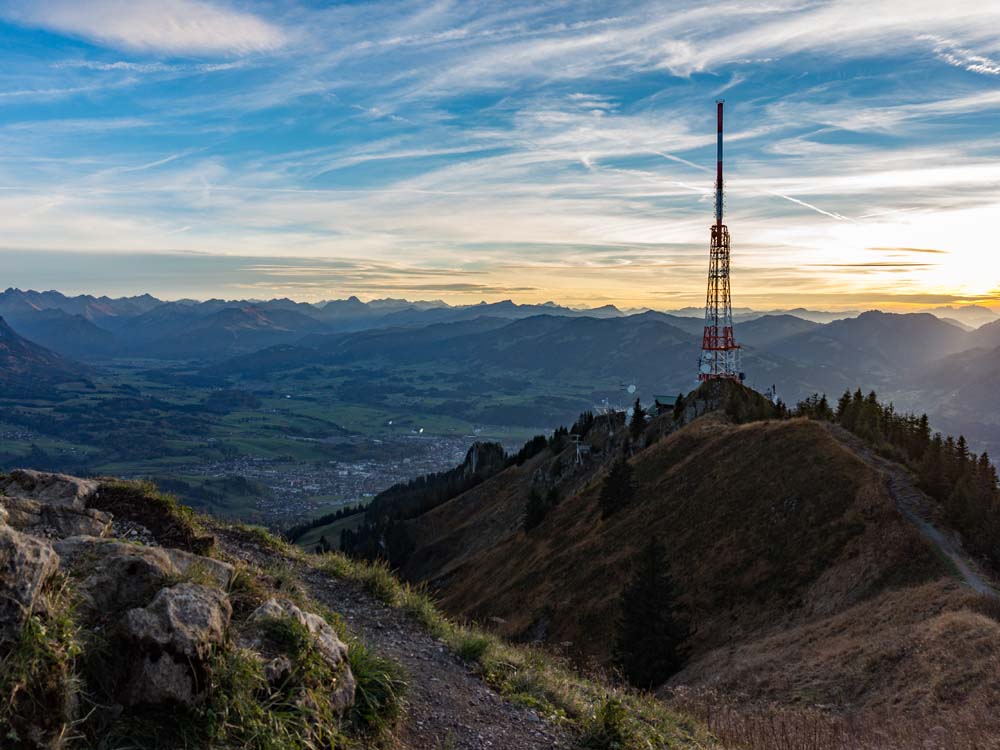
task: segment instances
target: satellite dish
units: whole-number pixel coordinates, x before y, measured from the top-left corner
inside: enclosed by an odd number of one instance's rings
[[[393,420],[389,420],[388,425],[393,425]]]
[[[627,388],[627,392],[631,395],[635,393],[637,389],[636,385],[634,384],[629,384]]]
[[[633,407],[629,407],[626,412],[626,416],[629,420],[630,419],[634,416],[634,409]]]
[[[419,430],[419,434],[422,434],[424,432],[424,428],[421,427]]]
[[[700,368],[700,371],[704,374],[710,374],[712,369],[710,364],[708,363],[703,363]]]

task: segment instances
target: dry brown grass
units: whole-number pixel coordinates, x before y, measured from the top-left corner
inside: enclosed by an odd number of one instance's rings
[[[529,536],[521,530],[520,518],[533,478],[553,474],[552,458],[543,456],[508,471],[412,522],[419,554],[405,572],[411,580],[427,580],[449,614],[486,623],[506,637],[533,636],[561,646],[581,664],[607,664],[620,591],[636,549],[655,534],[671,550],[671,570],[698,631],[690,645],[690,663],[674,682],[752,695],[754,702],[786,706],[789,712],[747,713],[749,725],[802,736],[833,737],[843,733],[863,716],[896,717],[892,729],[871,725],[905,740],[914,726],[931,739],[971,724],[977,731],[990,707],[1000,712],[1000,627],[997,604],[971,596],[897,509],[878,474],[819,424],[802,420],[735,425],[712,413],[632,457],[636,502],[603,522],[596,502],[604,469],[596,467],[563,483],[563,500]],[[740,727],[741,712],[726,721]]]
[[[972,702],[945,716],[932,718],[904,717],[891,711],[836,714],[814,708],[802,708],[773,705],[748,706],[737,703],[716,692],[676,690],[669,701],[674,708],[706,726],[711,733],[729,746],[743,750],[997,750],[1000,746],[1000,735],[997,731],[996,707],[982,701]]]

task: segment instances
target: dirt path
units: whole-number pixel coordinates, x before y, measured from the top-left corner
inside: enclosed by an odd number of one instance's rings
[[[831,429],[838,438],[886,478],[886,485],[898,508],[905,518],[911,522],[925,538],[935,545],[944,556],[949,559],[965,583],[978,593],[1000,599],[1000,592],[982,569],[964,549],[960,539],[954,532],[943,530],[934,524],[931,499],[916,486],[910,474],[905,468],[876,454],[857,437],[841,428],[832,426]]]
[[[481,750],[485,748],[527,750],[572,747],[570,738],[529,709],[509,703],[489,688],[437,639],[427,633],[403,612],[389,608],[350,582],[337,579],[318,571],[308,571],[304,577],[311,595],[341,614],[352,629],[380,653],[402,663],[411,676],[408,697],[407,718],[400,732],[402,746],[414,750],[432,750],[450,748],[457,750]]]
[[[511,703],[492,690],[440,641],[429,634],[404,613],[386,606],[353,582],[340,579],[298,563],[289,561],[300,576],[310,595],[344,617],[351,630],[381,655],[391,658],[403,665],[409,675],[406,714],[397,733],[398,749],[407,750],[557,750],[575,747],[572,738],[528,708]],[[237,535],[219,527],[216,534],[227,551],[243,559],[259,563],[285,558],[253,548]]]

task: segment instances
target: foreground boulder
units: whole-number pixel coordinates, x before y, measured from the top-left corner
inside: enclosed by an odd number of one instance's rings
[[[45,585],[59,568],[59,557],[47,542],[19,532],[6,525],[0,525],[0,643],[14,640],[27,617],[44,609],[44,601],[41,597]]]
[[[147,604],[162,586],[185,578],[223,588],[227,587],[233,575],[233,567],[224,562],[173,549],[146,546],[85,536],[79,536],[57,541],[55,547],[61,557],[63,565],[77,581],[77,587],[87,608],[96,613],[110,613]]]
[[[194,705],[203,699],[209,682],[210,670],[209,661],[213,647],[222,645],[233,610],[228,598],[221,590],[202,585],[185,583],[160,590],[148,607],[129,610],[125,615],[122,632],[131,654],[132,667],[120,692],[123,705],[175,703]]]
[[[57,538],[77,535],[104,536],[110,535],[112,528],[112,516],[99,510],[86,508],[78,509],[69,505],[50,505],[40,501],[21,497],[1,496],[0,505],[8,515],[8,524],[15,528],[38,536]]]
[[[271,685],[281,685],[291,676],[301,655],[293,653],[287,640],[275,638],[273,634],[273,625],[290,621],[300,627],[308,634],[309,644],[331,672],[331,684],[324,686],[324,692],[335,712],[341,713],[353,704],[356,682],[348,662],[348,647],[337,635],[333,628],[319,615],[304,611],[289,601],[272,598],[256,609],[248,619],[248,627],[240,644],[257,652],[264,663],[264,673]]]
[[[99,489],[96,482],[60,474],[43,473],[31,470],[15,470],[11,474],[0,479],[0,504],[7,517],[7,523],[16,529],[40,536],[60,538],[75,535],[109,536],[112,526],[112,515],[86,506]]]
[[[78,478],[62,474],[48,473],[27,469],[16,469],[7,476],[0,480],[0,494],[15,498],[35,500],[47,505],[72,508],[78,510],[85,510],[88,502],[96,493],[99,486],[96,481]]]

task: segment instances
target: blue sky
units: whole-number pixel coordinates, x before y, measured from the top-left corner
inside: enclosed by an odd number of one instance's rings
[[[116,294],[149,291],[165,296],[431,298],[460,302],[502,299],[670,308],[702,300],[714,169],[714,99],[725,97],[727,110],[727,222],[733,235],[735,303],[741,306],[909,309],[956,302],[1000,302],[1000,29],[1000,3],[979,2],[544,2],[216,2],[197,0],[0,0],[0,268],[4,285]]]

